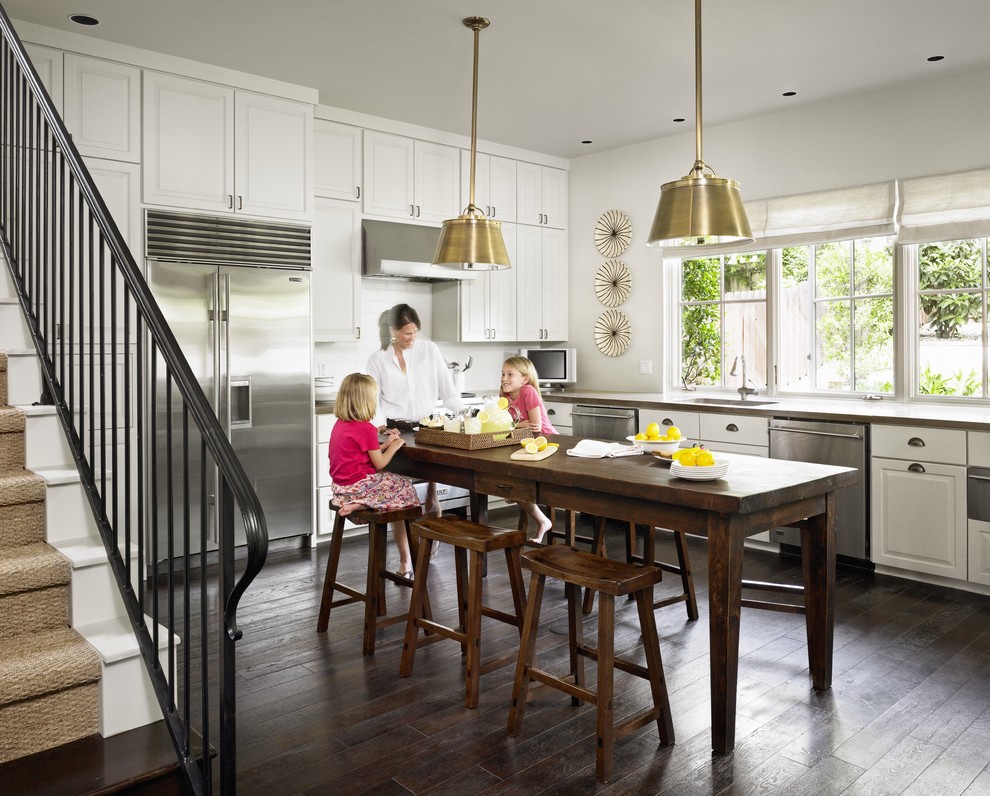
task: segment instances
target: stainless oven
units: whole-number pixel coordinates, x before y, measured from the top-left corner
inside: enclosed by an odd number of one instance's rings
[[[579,437],[623,441],[637,433],[638,417],[638,408],[575,404],[571,412],[573,435]]]

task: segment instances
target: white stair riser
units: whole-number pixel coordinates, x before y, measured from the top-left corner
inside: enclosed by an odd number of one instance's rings
[[[58,542],[87,536],[95,542],[99,541],[99,532],[80,482],[74,482],[48,486],[46,498],[46,538],[49,543],[58,546]]]
[[[0,298],[12,298],[16,296],[12,280],[9,273],[9,269],[5,260],[0,257]]]
[[[71,625],[77,627],[102,621],[112,618],[126,616],[126,611],[117,588],[109,562],[73,569],[70,590],[70,599],[69,616]]]
[[[26,467],[30,469],[63,466],[74,466],[70,449],[65,439],[58,417],[53,414],[34,415],[28,414],[26,420]]]
[[[161,720],[162,714],[141,656],[137,655],[104,665],[100,686],[101,715],[100,720],[100,735],[107,737],[124,732]],[[158,655],[162,668],[167,668],[168,657],[166,649]]]
[[[7,403],[13,406],[29,405],[39,400],[42,392],[42,380],[40,367],[36,355],[19,354],[8,355],[8,394]]]
[[[19,304],[8,301],[0,301],[0,341],[5,349],[25,349],[33,347]]]

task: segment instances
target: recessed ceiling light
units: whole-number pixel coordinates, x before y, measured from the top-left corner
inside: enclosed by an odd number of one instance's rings
[[[784,97],[789,97],[796,96],[798,92],[794,91],[787,91],[782,93],[783,98]]]
[[[95,26],[100,24],[100,20],[92,16],[85,14],[73,14],[68,17],[70,21],[86,26]]]
[[[676,123],[681,123],[687,120],[684,119],[686,118],[678,117],[671,120]]]
[[[940,61],[944,59],[944,56],[938,55],[934,55],[936,56],[931,56],[927,58],[927,61],[931,62],[935,62]]]

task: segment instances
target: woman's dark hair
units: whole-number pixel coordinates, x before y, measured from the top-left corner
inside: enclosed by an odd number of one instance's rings
[[[408,304],[402,303],[385,310],[380,316],[379,321],[381,346],[382,350],[387,349],[392,340],[392,330],[400,329],[410,323],[414,323],[418,330],[422,328],[420,318],[416,310]]]

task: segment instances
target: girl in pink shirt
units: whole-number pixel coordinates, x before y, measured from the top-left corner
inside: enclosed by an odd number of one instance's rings
[[[379,511],[388,511],[418,505],[419,499],[410,479],[391,473],[382,472],[404,442],[397,429],[386,430],[384,442],[379,443],[379,431],[371,421],[377,409],[378,385],[370,375],[354,373],[343,378],[333,409],[337,419],[332,429],[329,442],[329,468],[332,481],[332,502],[341,516],[347,516],[354,511],[364,507]],[[392,530],[400,556],[399,574],[412,576],[412,562],[408,540],[403,523],[393,524]]]

